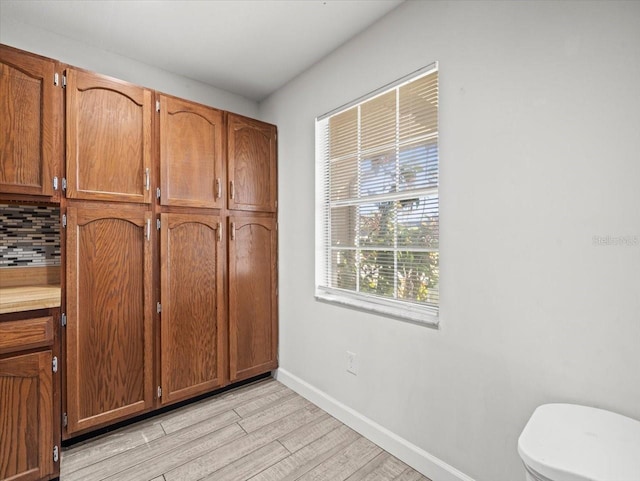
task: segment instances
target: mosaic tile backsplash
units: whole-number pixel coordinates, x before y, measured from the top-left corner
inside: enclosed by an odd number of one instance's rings
[[[56,207],[14,205],[0,204],[0,268],[13,267],[60,266],[60,210]]]

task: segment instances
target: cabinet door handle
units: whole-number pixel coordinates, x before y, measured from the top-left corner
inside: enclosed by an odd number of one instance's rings
[[[147,168],[145,170],[145,187],[148,192],[150,189],[150,170],[151,169]]]
[[[216,178],[216,187],[217,193],[216,198],[221,198],[221,188],[222,190],[221,184],[221,180],[220,178]]]
[[[146,223],[146,238],[149,242],[150,238],[151,224],[151,220],[147,218]]]
[[[217,224],[217,239],[219,242],[222,241],[222,225],[219,221]]]
[[[234,189],[234,181],[232,180],[230,180],[230,198],[233,199],[234,199],[235,194]]]
[[[235,238],[235,224],[233,221],[230,225],[230,232],[231,240],[234,240]]]

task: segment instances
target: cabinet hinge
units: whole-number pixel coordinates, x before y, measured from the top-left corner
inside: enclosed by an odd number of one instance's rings
[[[58,369],[58,359],[55,355],[52,360],[52,371],[55,373],[57,373]]]
[[[59,75],[58,73],[54,73],[54,86],[58,86],[59,84]]]
[[[160,102],[158,99],[156,102],[156,112],[160,112]]]
[[[161,198],[161,190],[159,186],[156,190],[156,198],[159,199]]]
[[[66,427],[68,424],[68,416],[66,412],[64,412],[62,418],[62,423],[63,427]]]
[[[162,306],[160,302],[157,302],[157,313],[161,313],[162,311]]]
[[[53,447],[53,459],[54,463],[57,463],[59,459],[59,449],[57,445]]]
[[[157,230],[160,230],[161,228],[161,221],[162,220],[158,219],[156,221],[156,226]]]
[[[65,191],[66,191],[67,187],[67,179],[63,177],[62,180],[62,190]]]
[[[61,325],[64,327],[66,327],[67,323],[67,317],[65,313],[62,313],[61,318]]]
[[[67,218],[66,214],[63,214],[62,217],[62,227],[65,228],[66,228],[67,224]]]
[[[53,190],[58,190],[58,178],[59,177],[55,176],[53,178]]]
[[[162,389],[159,385],[157,388],[157,397],[158,399],[161,398],[162,394]]]

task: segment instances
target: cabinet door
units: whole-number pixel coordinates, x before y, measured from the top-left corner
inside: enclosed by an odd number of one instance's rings
[[[44,478],[53,473],[53,408],[52,351],[45,351],[36,353],[11,357],[0,360],[0,480],[29,481]]]
[[[73,433],[114,421],[150,409],[153,401],[152,354],[152,327],[151,290],[152,282],[151,243],[149,239],[151,214],[142,206],[105,205],[95,204],[67,208],[67,317],[66,344],[68,433]]]
[[[232,114],[228,114],[228,166],[229,188],[229,209],[255,211],[276,212],[277,202],[276,128],[275,126]]]
[[[151,147],[151,122],[152,108],[151,91],[128,83],[95,74],[68,68],[66,93],[67,103],[67,198],[119,201],[145,203],[150,203]]]
[[[276,291],[277,239],[276,224],[274,218],[234,216],[229,218],[230,237],[228,253],[229,257],[229,298],[230,376],[232,381],[248,378],[277,368],[277,304]]]
[[[12,193],[50,196],[54,194],[52,180],[55,162],[54,155],[54,146],[55,136],[58,131],[56,115],[62,115],[62,112],[54,112],[56,104],[54,98],[60,95],[60,90],[54,86],[54,61],[22,53],[0,45],[0,193]]]
[[[209,391],[223,384],[226,370],[225,356],[226,334],[223,305],[221,227],[218,217],[199,215],[161,214],[161,365],[162,404],[167,404]]]
[[[222,207],[222,149],[223,135],[221,111],[172,97],[160,96],[160,120],[161,204],[192,207],[207,207],[218,208]]]

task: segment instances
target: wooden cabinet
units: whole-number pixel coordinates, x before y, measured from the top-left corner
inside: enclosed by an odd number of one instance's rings
[[[223,183],[223,116],[221,111],[191,102],[160,94],[160,170],[161,204],[169,206],[203,207],[218,208],[222,207]]]
[[[277,208],[277,202],[276,127],[268,124],[234,114],[228,114],[227,122],[228,170],[229,187],[228,200],[228,208],[232,210],[275,212]]]
[[[152,323],[152,250],[150,238],[151,213],[141,206],[96,203],[69,206],[67,210],[67,261],[66,272],[67,288],[66,373],[68,425],[67,434],[75,433],[149,410],[153,406]]]
[[[53,410],[52,371],[52,352],[46,351],[0,359],[0,424],[2,431],[0,442],[0,480],[31,480],[45,478],[53,472],[53,444],[52,421]]]
[[[229,288],[229,319],[230,375],[231,381],[245,379],[277,368],[277,340],[278,336],[277,321],[277,236],[275,219],[270,217],[246,216],[234,215],[229,218],[228,276]]]
[[[277,195],[276,126],[166,95],[122,81],[72,67],[65,67],[66,89],[62,90],[63,76],[54,84],[59,62],[0,45],[0,199],[57,202],[66,218],[62,257],[65,264],[62,277],[67,321],[64,337],[64,438],[68,439],[247,378],[263,374],[277,367],[277,236],[276,229]],[[49,336],[50,321],[39,318],[15,330],[14,325],[4,324],[23,339],[19,352],[11,336],[0,335],[0,479],[41,479],[56,465],[43,455],[45,437],[49,456],[52,438],[59,437],[60,425],[40,427],[50,410],[52,377],[50,367],[52,356],[60,355]],[[54,178],[62,188],[64,174],[67,191],[54,190]],[[4,436],[5,426],[18,437]],[[156,229],[156,218],[161,220],[160,233]],[[161,191],[156,203],[156,187]]]
[[[10,315],[0,316],[0,481],[27,481],[51,479],[58,473],[58,458],[54,458],[54,448],[57,453],[54,418],[53,315],[31,319],[2,320]]]
[[[229,236],[227,247],[227,272],[228,298],[220,297],[224,290],[220,261],[223,257],[218,215],[199,209],[199,214],[162,214],[161,226],[161,342],[163,403],[172,402],[210,390],[226,381],[237,381],[267,372],[277,367],[277,309],[276,288],[277,240],[275,219],[272,215],[228,216]],[[221,119],[217,111],[184,101],[160,96],[161,202],[162,206],[201,207],[217,207],[223,220],[226,212],[220,199],[227,185],[229,209],[274,213],[277,207],[276,174],[276,126],[232,114],[227,115],[227,182],[220,182],[224,172],[218,131]],[[228,354],[223,351],[228,334]]]
[[[71,68],[67,69],[66,106],[67,182],[67,198],[145,203],[150,202],[152,132],[151,127],[153,109],[151,91],[119,80]]]
[[[232,114],[227,115],[227,136],[228,208],[233,211],[229,217],[228,270],[229,369],[231,382],[248,378],[277,368],[277,236],[275,216],[260,215],[256,212],[275,213],[277,209],[276,126]],[[255,215],[243,215],[238,211],[256,211]]]
[[[192,397],[221,386],[226,380],[226,331],[224,305],[222,240],[221,233],[222,227],[218,216],[198,214],[161,214],[161,366],[162,403],[166,404]]]
[[[53,181],[58,164],[57,154],[59,147],[59,119],[58,104],[61,100],[61,88],[54,86],[55,61],[33,55],[0,45],[0,194],[21,194],[51,197],[55,194]]]

